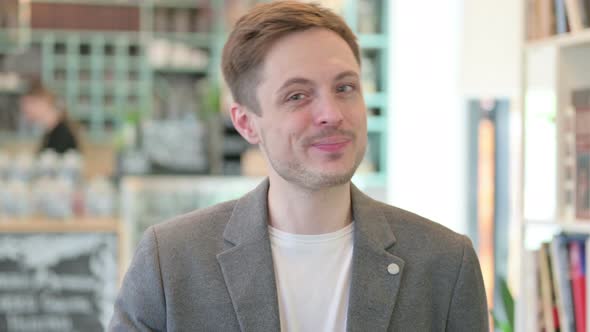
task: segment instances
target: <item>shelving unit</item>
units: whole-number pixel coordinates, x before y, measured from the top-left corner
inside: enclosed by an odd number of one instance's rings
[[[30,39],[29,19],[30,15],[30,8],[28,2],[16,0],[4,0],[0,5],[0,54],[5,53],[14,53],[22,50],[27,47]]]
[[[113,127],[117,127],[129,112],[152,114],[154,82],[160,74],[192,74],[201,75],[213,72],[207,63],[199,68],[187,64],[171,65],[154,64],[150,51],[158,40],[168,42],[177,49],[181,47],[210,50],[215,35],[211,30],[211,17],[219,17],[211,10],[220,10],[220,1],[159,1],[71,0],[59,0],[53,1],[33,0],[29,1],[18,1],[22,13],[29,13],[19,26],[0,27],[0,35],[16,34],[31,34],[31,43],[27,51],[38,53],[41,60],[41,79],[61,95],[72,117],[87,125],[91,138],[102,140],[111,136]],[[51,22],[60,16],[46,13],[52,9],[56,11],[93,10],[118,13],[116,19],[129,18],[127,23],[115,22],[122,28],[104,29],[88,27],[94,25],[102,26],[103,22],[84,22],[74,19],[69,24]],[[192,25],[184,31],[175,15],[188,18],[185,23]],[[171,61],[186,60],[187,55],[166,54]],[[164,10],[165,27],[156,21]],[[60,26],[80,24],[81,28],[65,28]],[[10,51],[23,51],[3,43]],[[30,21],[30,11],[37,13]],[[42,27],[55,23],[56,28]],[[207,12],[203,16],[194,13]],[[206,54],[212,58],[217,55]]]
[[[519,293],[516,331],[530,331],[529,323],[535,318],[528,317],[529,309],[536,304],[530,303],[526,295],[533,277],[527,270],[528,251],[538,249],[542,242],[550,241],[553,236],[559,232],[590,234],[590,220],[576,219],[574,207],[576,178],[572,171],[575,167],[575,161],[570,160],[572,152],[576,151],[575,140],[566,135],[567,123],[573,113],[572,91],[590,88],[590,27],[582,31],[552,36],[544,39],[523,42],[523,74],[521,95],[523,108],[522,127],[523,137],[522,174],[521,254]]]
[[[132,110],[140,110],[149,111],[151,104],[151,72],[147,64],[145,47],[137,34],[131,33],[108,34],[103,32],[72,32],[35,30],[33,34],[33,45],[38,45],[41,51],[43,73],[42,77],[45,83],[59,92],[63,98],[72,117],[88,124],[90,136],[97,138],[104,138],[108,136],[110,127],[116,126],[125,113]]]
[[[366,189],[384,187],[387,182],[387,132],[386,128],[389,109],[387,104],[388,88],[386,75],[388,62],[388,33],[387,6],[391,5],[388,1],[380,0],[355,0],[345,2],[343,13],[346,21],[357,35],[362,56],[363,86],[368,114],[369,149],[368,156],[375,168],[375,172],[367,174],[358,174],[353,181]]]
[[[553,220],[564,225],[580,223],[574,217],[572,197],[570,191],[576,180],[566,173],[566,151],[575,151],[575,142],[564,137],[566,113],[573,111],[571,100],[573,90],[590,87],[590,34],[590,30],[586,30],[581,35],[559,36],[547,41],[533,42],[525,47],[525,77],[524,98],[525,114],[524,129],[525,135],[524,182],[524,220],[533,220],[538,219]],[[543,192],[537,191],[545,184],[554,189]],[[541,165],[537,162],[544,159],[533,160],[537,158],[544,158],[545,163]]]

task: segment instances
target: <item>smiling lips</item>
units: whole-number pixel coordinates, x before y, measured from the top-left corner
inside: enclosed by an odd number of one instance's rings
[[[338,152],[345,148],[351,141],[351,139],[347,137],[341,137],[330,137],[318,140],[311,144],[312,147],[326,152]]]

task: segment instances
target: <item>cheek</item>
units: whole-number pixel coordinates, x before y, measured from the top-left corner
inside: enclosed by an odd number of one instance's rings
[[[357,112],[354,113],[354,122],[356,126],[360,128],[364,128],[366,131],[367,125],[367,113],[365,108],[364,107],[361,111]]]
[[[289,130],[289,129],[284,126],[276,126],[274,127],[267,127],[267,129],[263,131],[263,135],[264,145],[275,153],[288,154],[293,141],[293,136]]]
[[[267,132],[272,134],[276,140],[280,140],[284,144],[288,144],[287,142],[294,140],[298,140],[305,136],[307,131],[309,130],[312,125],[312,118],[309,112],[293,112],[284,117],[276,118],[270,121],[267,127]]]
[[[351,96],[347,99],[342,99],[340,106],[342,109],[342,113],[345,120],[353,124],[357,125],[365,119],[366,120],[367,113],[367,109],[362,96]]]

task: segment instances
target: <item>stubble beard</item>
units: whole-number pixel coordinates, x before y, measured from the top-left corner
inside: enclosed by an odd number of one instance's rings
[[[271,166],[276,173],[287,182],[295,184],[303,188],[313,191],[342,185],[350,182],[353,176],[363,159],[365,152],[366,146],[364,146],[356,152],[354,163],[352,167],[343,173],[338,174],[314,171],[305,166],[301,161],[294,160],[286,161],[282,161],[270,154],[265,142],[264,137],[260,144]],[[338,154],[334,154],[330,157],[334,159],[341,158]],[[352,141],[356,142],[356,139]]]

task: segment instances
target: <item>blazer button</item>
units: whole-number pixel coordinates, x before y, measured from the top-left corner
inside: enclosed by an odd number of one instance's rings
[[[394,263],[392,263],[388,265],[387,270],[389,274],[393,275],[397,275],[400,271],[400,269],[398,265]]]

